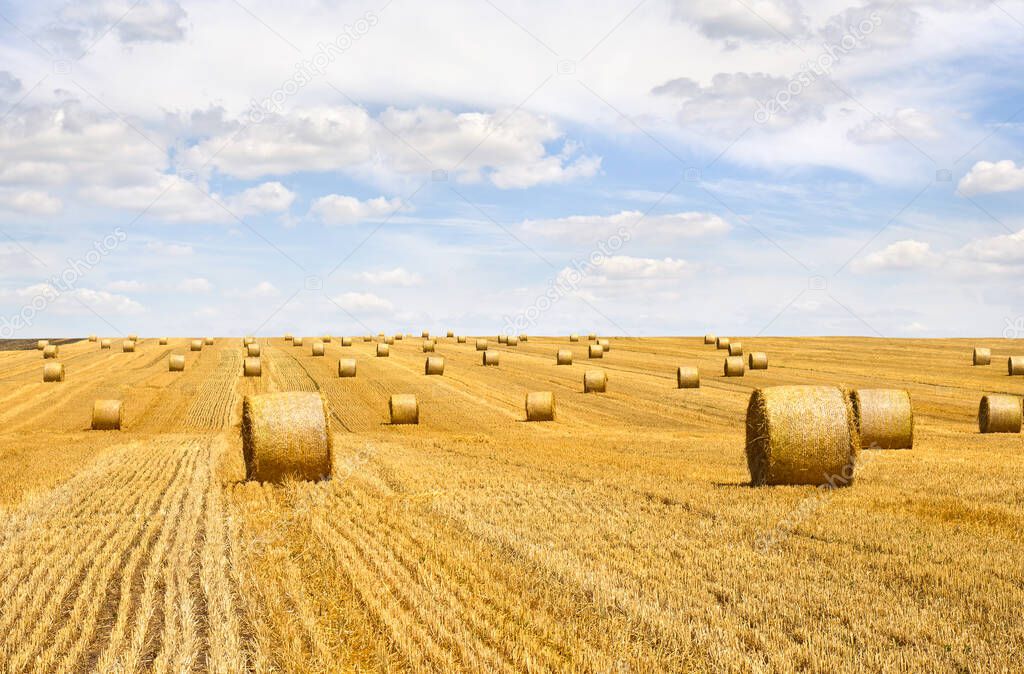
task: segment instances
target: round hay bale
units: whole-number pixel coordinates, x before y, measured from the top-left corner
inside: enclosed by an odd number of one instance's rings
[[[569,341],[572,342],[579,342],[580,338],[580,336],[579,335],[574,333],[569,336]]]
[[[584,393],[598,392],[602,393],[606,392],[607,380],[607,374],[602,370],[588,370],[584,375]]]
[[[356,377],[356,359],[344,358],[339,360],[338,365],[338,377]]]
[[[561,349],[557,351],[556,360],[557,365],[573,365],[573,352],[568,349]]]
[[[445,362],[443,357],[439,356],[427,356],[425,363],[425,375],[443,375]]]
[[[167,345],[169,341],[167,337],[161,337],[159,340],[159,345],[164,346],[162,345]]]
[[[394,336],[384,337],[383,343],[387,345],[393,345],[395,341],[395,337]]]
[[[524,334],[520,334],[518,337],[519,340],[523,342],[528,342],[528,335]]]
[[[604,353],[610,352],[610,340],[606,339],[598,339],[597,344],[601,346]]]
[[[322,336],[321,341],[325,343],[331,343],[332,339],[333,338],[329,335],[326,335]]]
[[[592,341],[596,341],[597,339],[597,334],[595,333],[589,333],[588,336],[588,340]]]
[[[373,336],[367,335],[363,337],[363,342],[372,342],[373,338],[371,337]]]
[[[588,348],[588,357],[591,359],[599,359],[603,358],[603,354],[604,352],[603,347],[599,344],[591,344]]]
[[[526,397],[526,415],[527,421],[553,421],[555,417],[555,400],[553,392],[529,392]]]
[[[429,339],[430,337],[430,333],[428,330],[424,330],[421,334],[421,338],[424,339]]]
[[[325,353],[325,344],[321,341],[317,340],[312,343],[311,348],[311,355],[314,357],[323,357]]]
[[[63,364],[59,362],[44,363],[43,382],[63,382],[65,378],[65,369]]]
[[[730,356],[725,358],[724,367],[724,377],[742,377],[745,373],[745,363],[742,356]]]
[[[100,340],[100,349],[111,349],[112,343],[112,339],[107,338]]]
[[[973,366],[986,366],[991,364],[991,349],[982,347],[978,347],[973,350]]]
[[[482,364],[485,366],[498,366],[499,362],[500,352],[490,349],[484,351],[482,357]]]
[[[294,347],[302,347],[304,343],[304,338],[302,337],[294,337],[292,341]]]
[[[286,392],[248,395],[243,400],[241,431],[246,479],[264,482],[278,482],[288,477],[304,480],[321,480],[329,477],[332,469],[332,448],[326,403],[321,394],[312,392]]]
[[[499,345],[503,344],[507,344],[507,336],[503,335],[499,335],[497,339]]]
[[[396,333],[391,339],[392,341],[388,343],[392,343],[396,340],[401,342],[404,338],[404,335],[400,333]]]
[[[261,344],[253,342],[246,346],[247,356],[250,357],[261,357]]]
[[[127,337],[129,340],[137,342],[139,338],[137,334],[129,334]]]
[[[197,352],[202,350],[203,343],[202,340],[197,339],[193,339],[190,343],[190,351]]]
[[[43,351],[45,348],[50,345],[48,340],[38,340],[37,343],[37,350]]]
[[[1008,374],[1011,376],[1015,376],[1024,375],[1024,357],[1020,356],[1013,356],[1008,358],[1007,367],[1008,365]]]
[[[417,400],[415,394],[395,394],[390,397],[389,406],[390,423],[394,425],[403,424],[419,424],[419,412]]]
[[[743,345],[742,342],[733,342],[731,341],[728,346],[728,352],[730,356],[740,356],[744,355]]]
[[[704,337],[704,345],[712,345],[716,344],[717,336],[712,333],[707,333]]]
[[[96,342],[97,340],[97,336],[94,334],[92,334],[88,336],[88,341],[91,342]]]
[[[716,337],[716,348],[720,350],[726,350],[729,348],[730,340],[728,337]]]
[[[59,346],[54,344],[48,344],[43,350],[43,359],[53,359],[57,358],[59,351]]]
[[[134,352],[135,350],[136,342],[131,340],[124,340],[122,344],[122,352]]]
[[[909,449],[913,448],[914,418],[909,391],[894,389],[860,389],[851,392],[850,397],[858,427],[862,449]]]
[[[436,348],[436,343],[432,340],[428,339],[423,342],[422,348],[423,353],[434,352]]]
[[[118,400],[95,400],[93,408],[91,426],[92,430],[120,430],[123,422],[123,408],[122,401]]]
[[[256,342],[255,338],[251,336],[244,336],[242,341],[242,345],[244,346],[248,346],[248,345]]]
[[[291,341],[294,339],[292,334],[290,333],[286,333],[283,338],[286,341]]]
[[[378,343],[376,346],[376,357],[389,357],[389,345],[385,343]]]
[[[519,336],[508,336],[506,339],[506,346],[517,347],[519,343]]]
[[[748,365],[750,370],[768,370],[768,355],[764,352],[751,352],[748,356]]]
[[[353,341],[351,337],[342,337],[341,340],[341,346],[344,347],[351,347],[353,343]]]
[[[180,372],[185,370],[186,360],[184,354],[171,354],[168,359],[168,370],[171,372]]]
[[[243,364],[243,375],[246,377],[261,377],[262,375],[261,358],[257,357],[245,357]]]
[[[457,339],[457,343],[467,343],[467,337],[465,336],[458,336]]]
[[[847,486],[853,483],[854,469],[860,446],[854,410],[848,395],[840,387],[820,386],[781,386],[754,390],[749,401],[746,420],[746,453],[752,485],[810,485]]]
[[[488,347],[488,340],[485,338],[481,338],[476,340],[476,351],[486,351]]]
[[[982,397],[979,408],[978,420],[980,432],[984,434],[993,433],[1020,433],[1022,428],[1022,402],[1020,397],[1011,395],[997,394],[990,394]]]
[[[208,337],[204,338],[204,345],[214,345],[214,339],[211,337]]]
[[[698,367],[682,366],[677,368],[677,388],[683,389],[688,388],[700,388],[700,377]]]
[[[455,336],[453,331],[449,330],[446,334],[446,337],[449,338],[449,339],[454,337]]]

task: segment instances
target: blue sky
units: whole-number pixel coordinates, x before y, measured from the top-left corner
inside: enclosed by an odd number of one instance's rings
[[[1024,335],[1020,273],[1024,268],[1024,93],[1018,73],[1024,45],[1024,1],[647,0],[639,3],[441,2],[215,2],[110,1],[0,6],[0,337],[112,334],[356,333],[420,329],[548,334],[590,329],[606,334],[856,334],[895,337]]]

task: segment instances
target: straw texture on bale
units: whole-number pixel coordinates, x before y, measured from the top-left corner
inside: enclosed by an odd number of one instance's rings
[[[159,345],[167,345],[169,341],[167,337],[161,337],[159,340]]]
[[[488,340],[484,338],[476,339],[476,351],[486,351],[488,347]]]
[[[1009,376],[1015,376],[1024,375],[1024,356],[1013,356],[1008,358],[1007,366]]]
[[[611,349],[610,340],[606,339],[598,339],[597,344],[601,346],[604,353],[610,352]]]
[[[914,419],[910,396],[906,390],[892,389],[861,389],[850,392],[850,396],[858,426],[862,449],[909,449],[913,448]]]
[[[518,337],[519,340],[523,342],[527,342],[528,340],[528,335],[524,334],[520,334]]]
[[[138,335],[136,334],[129,334],[126,338],[132,341],[138,341],[139,339]]]
[[[700,377],[698,367],[682,366],[677,368],[677,388],[700,388]]]
[[[730,343],[730,338],[726,337],[716,337],[716,348],[720,350],[728,350]]]
[[[344,347],[351,347],[353,342],[352,338],[350,337],[342,337],[341,340],[341,346]]]
[[[751,352],[748,356],[748,361],[749,369],[754,370],[768,370],[768,355],[764,352]]]
[[[443,375],[445,362],[443,357],[437,356],[428,356],[425,361],[425,375]]]
[[[321,341],[318,340],[313,342],[311,346],[311,355],[315,357],[323,357],[325,353],[325,344]]]
[[[429,339],[430,337],[430,332],[426,330],[423,330],[421,334],[421,338],[424,339]]]
[[[519,340],[519,336],[508,336],[506,339],[506,344],[509,346],[518,346]]]
[[[588,336],[588,340],[592,341],[596,341],[597,339],[597,334],[595,333],[589,333]]]
[[[590,370],[584,373],[584,393],[597,392],[602,393],[606,391],[607,381],[607,374],[602,370]]]
[[[261,357],[261,345],[257,343],[249,343],[246,347],[248,357]]]
[[[210,337],[206,337],[205,339],[204,337],[204,345],[213,345],[214,343],[214,339]]]
[[[744,351],[742,342],[730,342],[728,348],[728,352],[730,356],[740,356],[744,355]]]
[[[603,358],[604,348],[599,344],[591,344],[588,348],[588,357],[592,359],[599,359]]]
[[[327,343],[331,343],[333,338],[329,335],[324,335],[321,339],[322,342]]]
[[[97,340],[97,336],[93,334],[92,334],[88,336],[88,341],[91,342],[96,342]]]
[[[389,357],[389,345],[385,343],[378,343],[376,346],[376,357]]]
[[[185,366],[186,360],[184,355],[180,354],[171,354],[168,359],[168,368],[170,372],[180,372],[185,370]]]
[[[569,337],[569,341],[572,342],[579,342],[580,338],[578,334],[571,334]]]
[[[573,352],[568,349],[561,349],[557,351],[556,360],[557,365],[573,365]]]
[[[356,359],[344,358],[339,360],[338,365],[338,377],[356,377]]]
[[[395,341],[395,337],[391,336],[384,338],[383,343],[387,345],[393,345]]]
[[[725,358],[724,367],[724,376],[729,377],[742,377],[745,373],[745,363],[742,356],[730,356]]]
[[[389,406],[390,423],[395,425],[400,424],[419,424],[419,410],[417,400],[415,394],[395,394],[390,397]]]
[[[48,340],[38,340],[37,343],[37,350],[43,351],[45,348],[50,345]]]
[[[103,349],[110,349],[112,344],[112,340],[110,339],[102,339],[100,343],[100,348]]]
[[[436,348],[435,341],[428,339],[423,342],[422,347],[422,351],[425,353],[430,352],[434,352]]]
[[[292,334],[287,332],[284,336],[284,340],[287,341],[292,341],[294,338]]]
[[[497,340],[499,345],[503,344],[507,344],[508,339],[507,336],[503,335],[499,335]]]
[[[294,337],[292,341],[294,347],[302,347],[304,343],[304,338],[302,337]]]
[[[243,337],[243,346],[247,346],[250,344],[255,343],[255,338],[251,336],[247,336]]]
[[[190,350],[194,352],[201,351],[203,344],[202,340],[195,339],[190,342]]]
[[[1022,428],[1022,400],[1018,396],[999,394],[991,394],[982,397],[979,408],[978,420],[980,432],[985,434],[992,433],[1020,433]]]
[[[716,344],[717,337],[714,333],[709,333],[704,336],[704,345],[712,345]]]
[[[247,479],[265,482],[277,482],[289,477],[304,480],[319,480],[331,476],[332,450],[326,403],[320,393],[306,392],[286,392],[244,396],[241,429],[243,452]]]
[[[58,345],[52,344],[46,346],[43,350],[43,359],[53,359],[57,358],[59,351]]]
[[[467,337],[465,336],[458,336],[457,339],[457,343],[466,343],[467,341]]]
[[[454,332],[450,330],[448,332],[447,330],[446,337],[449,338],[453,338],[454,336]]]
[[[93,409],[91,426],[92,430],[120,430],[122,425],[123,417],[123,406],[121,400],[95,400]]]
[[[529,392],[526,397],[526,402],[525,404],[527,421],[553,421],[555,417],[555,400],[553,392]]]
[[[136,342],[131,340],[124,340],[122,344],[122,352],[134,352],[135,348]]]
[[[391,339],[392,339],[392,343],[396,340],[400,341],[404,339],[404,335],[400,333],[396,333]]]
[[[746,420],[746,453],[752,485],[810,485],[847,486],[853,483],[855,465],[860,445],[853,406],[847,393],[839,387],[821,386],[781,386],[755,390],[750,397]]]
[[[482,357],[482,364],[485,366],[499,366],[500,351],[489,349],[484,351]]]
[[[43,381],[46,382],[63,382],[65,377],[65,369],[62,363],[56,362],[44,364]]]
[[[373,337],[368,335],[363,337],[363,342],[371,342]]]
[[[991,349],[982,347],[974,348],[973,355],[973,366],[985,366],[991,364]]]
[[[258,357],[245,357],[243,364],[243,373],[245,377],[258,377],[262,376],[262,372],[261,359]]]

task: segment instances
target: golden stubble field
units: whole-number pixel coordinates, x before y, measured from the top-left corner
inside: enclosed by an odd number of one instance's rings
[[[0,671],[8,672],[671,671],[1019,671],[1024,653],[1024,446],[1021,435],[979,435],[975,417],[982,392],[1024,393],[1024,378],[1008,378],[1004,363],[1014,343],[992,339],[993,366],[971,368],[972,341],[820,338],[743,338],[746,350],[768,351],[771,369],[723,379],[722,352],[691,338],[616,339],[602,361],[586,360],[586,340],[536,338],[502,350],[500,367],[483,367],[472,343],[439,338],[436,352],[447,360],[444,377],[424,376],[420,339],[396,341],[388,358],[373,358],[375,343],[330,341],[321,359],[280,339],[263,340],[263,377],[243,378],[241,340],[223,339],[192,353],[187,339],[143,339],[133,354],[83,341],[60,346],[66,382],[42,383],[43,356],[36,350],[0,352]],[[750,488],[744,452],[744,415],[752,388],[797,383],[908,388],[917,413],[915,450],[863,452],[854,487],[828,492],[809,487]],[[321,390],[330,406],[335,451],[332,481],[273,485],[245,482],[238,428],[242,397],[249,392]],[[124,399],[124,431],[89,432],[92,401],[99,398]],[[559,416],[553,423],[524,423],[523,400],[530,389],[555,391]],[[420,403],[419,426],[389,426],[386,406],[391,393],[416,393]],[[608,393],[583,394],[583,373],[596,366],[608,372]],[[700,366],[701,389],[675,389],[675,367]],[[337,378],[337,360],[358,358],[357,378]],[[186,354],[184,373],[167,372],[170,353]],[[575,365],[555,366],[558,348],[573,348]]]

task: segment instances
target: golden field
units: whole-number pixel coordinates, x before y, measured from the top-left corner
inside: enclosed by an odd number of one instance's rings
[[[438,338],[436,355],[446,358],[444,376],[425,376],[419,337],[392,344],[390,358],[374,358],[375,343],[330,341],[322,358],[280,339],[262,340],[262,377],[243,378],[241,339],[224,339],[191,353],[188,339],[142,339],[133,354],[81,340],[59,347],[67,381],[42,383],[43,355],[37,350],[0,351],[0,672],[650,671],[827,672],[884,671],[969,672],[1020,671],[1024,654],[1024,446],[1021,435],[979,435],[978,399],[990,392],[1024,394],[1024,378],[1007,376],[1005,362],[1016,346],[1011,341],[745,338],[745,350],[768,352],[771,369],[723,378],[724,353],[696,338],[612,338],[612,350],[599,361],[586,359],[587,339],[536,338],[502,350],[499,367],[483,367],[473,344]],[[744,415],[753,388],[803,383],[906,388],[913,397],[917,430],[913,451],[864,451],[853,487],[829,491],[808,487],[750,487],[744,451]],[[276,485],[245,482],[238,428],[243,395],[268,391],[321,391],[329,404],[334,445],[333,480]],[[106,397],[124,400],[123,431],[89,431],[92,402]],[[525,424],[524,395],[544,389],[557,395],[557,421]],[[392,393],[415,393],[420,403],[420,425],[388,425],[388,399]],[[701,367],[701,389],[677,390],[674,371],[683,364]],[[597,367],[608,373],[608,393],[583,394],[583,373]],[[992,346],[992,366],[971,367],[971,349]],[[357,378],[337,377],[339,357],[358,358]],[[185,372],[167,372],[170,353],[185,354]],[[555,366],[557,349],[572,348],[576,364]]]

